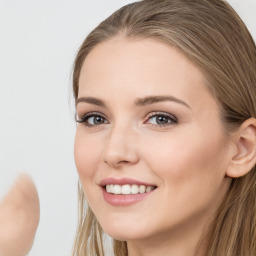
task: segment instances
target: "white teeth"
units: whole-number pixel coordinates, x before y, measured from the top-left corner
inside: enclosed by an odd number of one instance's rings
[[[131,193],[131,186],[129,185],[123,185],[122,188],[122,194],[126,194],[127,195]]]
[[[122,192],[122,186],[118,185],[114,185],[113,188],[113,189],[112,193],[117,194],[121,194]]]
[[[138,194],[139,190],[139,189],[138,185],[132,185],[131,188],[131,193],[134,194]]]
[[[117,194],[121,194],[126,195],[133,194],[146,193],[151,191],[155,189],[154,188],[153,186],[137,185],[136,184],[130,185],[129,184],[121,185],[108,184],[107,186],[106,184],[106,190],[108,193]]]
[[[155,188],[151,186],[147,186],[146,188],[146,192],[149,192],[153,190]]]
[[[139,189],[139,193],[145,193],[146,189],[146,186],[142,185],[140,185]]]

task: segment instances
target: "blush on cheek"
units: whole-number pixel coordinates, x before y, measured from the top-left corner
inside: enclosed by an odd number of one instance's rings
[[[150,164],[153,170],[157,170],[157,173],[161,176],[168,178],[176,182],[184,182],[190,178],[197,177],[197,175],[202,175],[202,177],[211,171],[213,176],[221,167],[222,159],[223,152],[222,152],[220,143],[213,140],[213,141],[204,142],[205,140],[201,137],[196,140],[192,140],[192,142],[190,137],[190,143],[185,143],[186,139],[186,135],[182,140],[177,141],[177,138],[172,140],[166,140],[159,148],[155,148],[151,151],[148,150],[147,153],[152,155],[147,159],[152,159],[152,162]]]
[[[89,170],[88,165],[91,163],[89,162],[88,161],[89,157],[88,152],[91,152],[87,150],[87,147],[84,147],[80,140],[79,142],[75,142],[74,153],[74,157],[77,170],[78,173],[80,177],[81,180],[82,176],[87,175],[87,171]]]
[[[76,136],[74,148],[74,155],[77,171],[81,181],[91,179],[91,181],[94,174],[95,174],[97,169],[100,162],[100,158],[101,154],[99,151],[100,147],[96,144],[92,142],[88,138],[84,138],[84,136]]]

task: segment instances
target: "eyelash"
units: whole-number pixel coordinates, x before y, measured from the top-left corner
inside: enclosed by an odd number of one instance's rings
[[[95,117],[93,118],[97,117],[104,118],[102,119],[107,120],[101,113],[97,112],[90,112],[86,114],[79,119],[78,120],[76,115],[76,122],[80,123],[84,123],[86,127],[91,128],[95,127],[96,126],[100,126],[101,124],[96,125],[98,124],[96,124],[92,125],[88,123],[88,119],[92,117]]]
[[[101,126],[102,124],[106,124],[105,121],[107,120],[105,116],[102,114],[98,112],[90,112],[86,114],[79,119],[78,119],[76,115],[76,122],[80,123],[84,123],[86,127],[91,128],[93,128]],[[178,119],[173,115],[163,112],[152,112],[147,116],[145,124],[146,123],[150,120],[150,119],[158,117],[163,117],[168,119],[168,123],[164,124],[150,124],[154,127],[164,127],[174,125],[178,123]],[[98,124],[93,124],[93,125],[88,123],[89,118],[91,118],[91,117],[95,118],[96,117],[102,118],[104,121],[104,123]],[[108,121],[107,122],[108,124]]]
[[[161,117],[167,118],[168,119],[168,123],[164,124],[151,124],[152,126],[157,127],[164,127],[177,124],[178,123],[178,119],[173,115],[163,112],[154,112],[150,113],[147,117],[147,121],[152,118]]]

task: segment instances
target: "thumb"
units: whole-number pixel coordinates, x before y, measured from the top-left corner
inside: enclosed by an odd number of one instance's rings
[[[34,184],[31,178],[25,174],[21,174],[18,178],[12,187],[9,192],[0,203],[0,256],[25,256],[29,251],[32,246],[39,221],[39,212],[40,210],[38,193]]]

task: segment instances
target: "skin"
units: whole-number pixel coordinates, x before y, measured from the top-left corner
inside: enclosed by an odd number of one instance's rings
[[[33,182],[29,176],[25,175],[20,175],[18,179],[5,197],[0,203],[0,256],[25,256],[30,250],[32,246],[39,221],[39,199],[37,191],[35,186]]]
[[[127,241],[129,256],[173,255],[177,256],[206,255],[207,240],[203,240],[197,252],[195,249],[212,219],[230,184],[231,177],[235,178],[245,175],[256,165],[256,118],[250,118],[243,123],[237,132],[231,136],[225,130],[220,120],[218,105],[206,89],[204,77],[197,68],[175,49],[150,40],[138,41],[131,41],[121,38],[115,38],[96,47],[87,58],[83,67],[80,82],[79,97],[94,97],[104,102],[104,107],[90,103],[80,102],[77,107],[78,119],[92,111],[101,113],[103,122],[101,125],[93,125],[93,117],[87,120],[91,125],[89,128],[85,123],[78,123],[75,145],[75,157],[79,175],[87,200],[103,228],[113,238]],[[21,175],[9,192],[0,203],[0,256],[23,256],[28,253],[33,243],[39,220],[39,200],[37,191],[31,179],[26,175]],[[99,186],[100,181],[108,177],[121,178],[131,178],[155,185],[157,189],[144,200],[129,206],[112,206],[105,202],[102,195],[102,190]],[[148,101],[138,105],[138,99],[152,95],[173,96],[172,101],[166,100],[154,103]],[[166,125],[160,125],[152,113],[159,116],[167,113],[171,115]]]
[[[78,123],[75,144],[75,159],[80,180],[88,203],[105,232],[115,239],[127,241],[129,256],[158,255],[193,256],[199,241],[207,228],[229,187],[231,180],[226,174],[236,149],[232,140],[225,130],[220,118],[218,105],[207,89],[205,79],[201,71],[176,49],[154,40],[132,40],[117,37],[97,45],[87,56],[82,68],[79,84],[79,98],[94,97],[104,102],[105,106],[99,106],[93,103],[81,102],[77,104],[77,118],[81,119],[87,113],[94,112],[102,117],[102,124],[95,124],[93,117],[82,123]],[[129,206],[113,206],[105,201],[99,183],[104,179],[109,177],[120,178],[130,178],[156,185],[157,189],[145,199]],[[135,105],[136,99],[154,95],[171,96],[183,101],[186,105],[173,101],[165,101],[139,106]],[[155,112],[159,115],[166,113],[174,116],[179,120],[175,123],[168,119],[167,125],[161,126],[150,115]],[[197,255],[205,255],[203,243]]]

